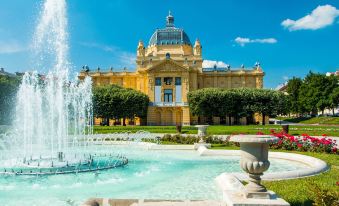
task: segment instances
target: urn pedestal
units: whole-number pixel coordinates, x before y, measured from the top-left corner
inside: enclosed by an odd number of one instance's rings
[[[196,125],[195,127],[199,128],[198,129],[198,137],[200,137],[199,143],[204,143],[203,137],[207,135],[207,127],[210,125]]]
[[[268,158],[268,154],[269,144],[278,141],[278,138],[272,136],[260,135],[237,135],[231,137],[231,141],[240,143],[241,155],[240,165],[243,170],[248,173],[249,177],[249,183],[245,187],[245,196],[249,198],[270,199],[270,193],[266,189],[261,183],[261,177],[265,171],[269,168],[270,164]]]

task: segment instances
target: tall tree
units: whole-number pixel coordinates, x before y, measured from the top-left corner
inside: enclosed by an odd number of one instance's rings
[[[294,77],[288,81],[287,88],[287,92],[289,96],[290,104],[290,110],[291,112],[296,114],[301,113],[302,109],[302,108],[299,102],[299,94],[300,88],[302,84],[302,80],[300,78]]]
[[[332,78],[327,77],[323,74],[315,73],[310,72],[305,78],[300,88],[299,99],[300,103],[305,110],[305,111],[314,115],[319,111],[323,113],[326,108],[330,107],[331,103],[329,100],[330,95],[336,86],[336,85]]]
[[[328,78],[329,82],[328,86],[326,90],[326,94],[328,102],[328,109],[332,110],[332,114],[334,115],[334,111],[339,105],[339,77],[337,76],[330,76],[326,78]]]
[[[330,109],[332,109],[332,114],[335,115],[334,110],[336,108],[339,106],[339,87],[336,87],[330,95]]]

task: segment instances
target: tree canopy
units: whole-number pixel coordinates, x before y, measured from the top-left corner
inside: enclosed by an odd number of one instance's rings
[[[284,114],[288,112],[288,98],[281,92],[271,90],[246,88],[234,89],[229,90],[217,88],[207,88],[189,92],[188,97],[189,105],[193,115],[199,115],[209,117],[215,116],[218,117],[222,117],[227,115],[235,118],[235,122],[239,117],[251,117],[255,113],[260,113],[263,117],[263,124],[265,124],[265,116],[274,116],[280,114]]]
[[[325,108],[331,109],[335,109],[338,105],[337,94],[339,85],[338,84],[338,80],[339,80],[337,76],[327,76],[323,74],[315,73],[311,72],[302,80],[299,78],[294,78],[288,81],[287,90],[291,104],[291,112],[293,113],[302,114],[307,113],[316,114],[320,111],[324,112]]]
[[[133,119],[136,117],[144,118],[147,114],[147,110],[149,102],[148,96],[138,91],[131,89],[127,88],[123,88],[116,85],[109,85],[105,86],[98,86],[93,89],[93,110],[96,117],[107,119],[122,119],[125,126],[125,118]]]
[[[16,95],[20,82],[20,78],[18,77],[4,76],[0,76],[0,124],[10,124],[12,120],[15,107],[15,101]]]

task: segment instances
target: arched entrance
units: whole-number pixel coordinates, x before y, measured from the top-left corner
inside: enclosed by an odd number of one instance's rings
[[[165,110],[163,114],[164,114],[162,118],[163,122],[162,122],[163,124],[161,125],[173,125],[173,119],[172,115],[173,117],[173,112],[171,110],[167,109],[168,110]]]
[[[156,111],[155,116],[155,125],[162,125],[161,116],[161,112],[160,111]]]

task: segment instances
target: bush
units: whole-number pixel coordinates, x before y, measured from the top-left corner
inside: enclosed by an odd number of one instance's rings
[[[339,198],[339,194],[336,190],[335,192],[325,189],[321,189],[317,184],[313,183],[309,185],[310,190],[312,194],[310,195],[314,196],[313,202],[313,206],[337,206],[339,205],[339,201],[338,196]]]
[[[161,139],[161,142],[170,142],[180,144],[191,144],[198,143],[200,139],[200,137],[193,135],[189,135],[185,136],[178,134],[173,135],[169,134],[165,134]],[[202,138],[206,143],[215,144],[221,144],[228,145],[230,144],[229,139],[229,137],[225,140],[221,138],[213,136],[206,136]]]

